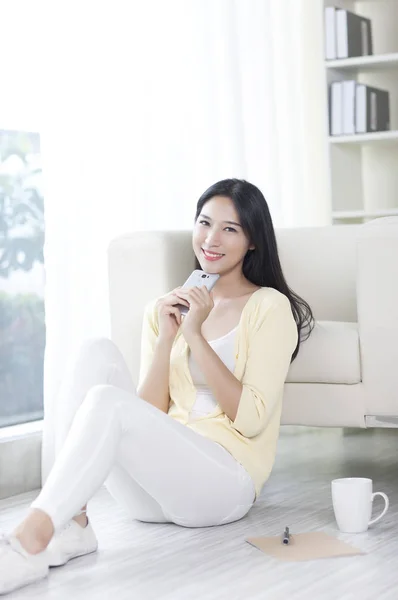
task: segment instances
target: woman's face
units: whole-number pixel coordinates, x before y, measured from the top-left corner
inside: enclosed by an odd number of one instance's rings
[[[193,233],[193,249],[202,269],[208,273],[217,273],[221,275],[230,272],[239,266],[241,268],[244,258],[249,248],[253,248],[246,236],[241,226],[239,216],[231,199],[224,196],[215,196],[205,203],[196,221]]]

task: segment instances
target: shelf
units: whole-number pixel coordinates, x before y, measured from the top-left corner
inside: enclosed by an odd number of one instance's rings
[[[365,56],[356,57],[352,58],[331,60],[325,61],[326,69],[332,69],[343,70],[348,72],[367,71],[375,71],[393,69],[398,69],[398,53],[390,53],[386,54]]]
[[[398,0],[321,0],[320,7],[331,9],[327,15],[323,14],[327,26],[318,48],[318,53],[323,52],[321,59],[323,74],[321,84],[327,92],[322,103],[325,123],[330,126],[331,118],[331,84],[338,82],[350,81],[388,91],[390,102],[390,129],[386,131],[373,131],[386,127],[382,121],[372,124],[372,130],[368,124],[368,133],[355,133],[355,109],[354,114],[354,126],[352,126],[352,109],[355,108],[355,84],[350,90],[354,98],[333,93],[337,111],[333,116],[342,119],[341,127],[332,131],[351,132],[341,135],[330,135],[331,130],[325,132],[327,140],[323,147],[326,151],[325,163],[328,167],[329,180],[325,183],[331,209],[331,224],[344,227],[356,224],[398,222],[398,19]],[[333,6],[349,11],[370,20],[374,54],[329,60],[325,60],[325,51],[331,47],[329,35],[333,33]],[[339,27],[335,13],[334,34],[336,39]],[[370,107],[368,94],[365,108],[367,118]],[[349,119],[352,127],[342,126]],[[333,44],[337,52],[337,38]],[[351,39],[350,31],[345,34]]]
[[[371,212],[371,211],[366,212],[365,210],[343,211],[336,211],[332,212],[332,217],[335,219],[341,219],[364,218],[374,218],[390,216],[398,216],[398,208],[396,209],[392,208],[392,209],[379,210]]]
[[[332,144],[356,144],[384,142],[391,143],[398,143],[398,130],[391,130],[393,131],[375,132],[371,133],[350,135],[334,136],[329,136],[329,142]]]

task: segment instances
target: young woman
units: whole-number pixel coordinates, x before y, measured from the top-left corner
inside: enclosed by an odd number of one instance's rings
[[[92,340],[85,344],[74,366],[63,383],[58,404],[65,413],[59,416],[62,429],[56,434],[59,450],[55,464],[42,490],[24,521],[0,544],[0,593],[5,593],[47,576],[50,566],[65,564],[69,559],[97,550],[96,536],[85,514],[86,504],[103,483],[133,519],[149,522],[172,522],[184,527],[205,527],[229,523],[245,516],[253,505],[272,469],[279,429],[284,383],[290,364],[314,325],[310,306],[289,289],[282,273],[272,221],[266,201],[259,189],[244,180],[228,179],[212,185],[198,201],[193,236],[193,249],[200,267],[208,273],[217,273],[221,276],[211,294],[205,288],[175,289],[147,307],[144,318],[140,383],[136,392],[123,357],[109,339]],[[190,308],[183,318],[176,304],[184,304]]]

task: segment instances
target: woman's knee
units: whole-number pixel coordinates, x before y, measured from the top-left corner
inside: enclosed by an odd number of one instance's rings
[[[113,341],[105,337],[93,337],[85,340],[80,346],[78,350],[77,357],[78,362],[83,362],[96,360],[97,361],[114,354],[119,351]]]
[[[112,340],[102,337],[86,339],[80,346],[76,352],[72,355],[68,364],[67,372],[71,372],[76,377],[85,379],[88,374],[103,373],[107,373],[109,365],[113,364],[118,364],[121,359],[121,355],[119,350]],[[106,376],[105,381],[108,380]]]
[[[109,410],[114,408],[118,399],[118,394],[121,390],[112,385],[104,384],[99,384],[92,387],[87,394],[83,403],[86,410]]]

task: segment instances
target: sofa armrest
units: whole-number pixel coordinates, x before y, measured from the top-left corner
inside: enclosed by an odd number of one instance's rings
[[[398,415],[398,217],[374,220],[364,226],[358,238],[357,302],[362,378],[365,390],[365,415]]]
[[[195,267],[195,258],[192,248],[190,231],[166,231],[164,232],[137,232],[124,235],[111,241],[108,252],[109,291],[111,331],[111,337],[123,354],[135,382],[138,382],[142,320],[144,307],[150,301],[181,285]]]

